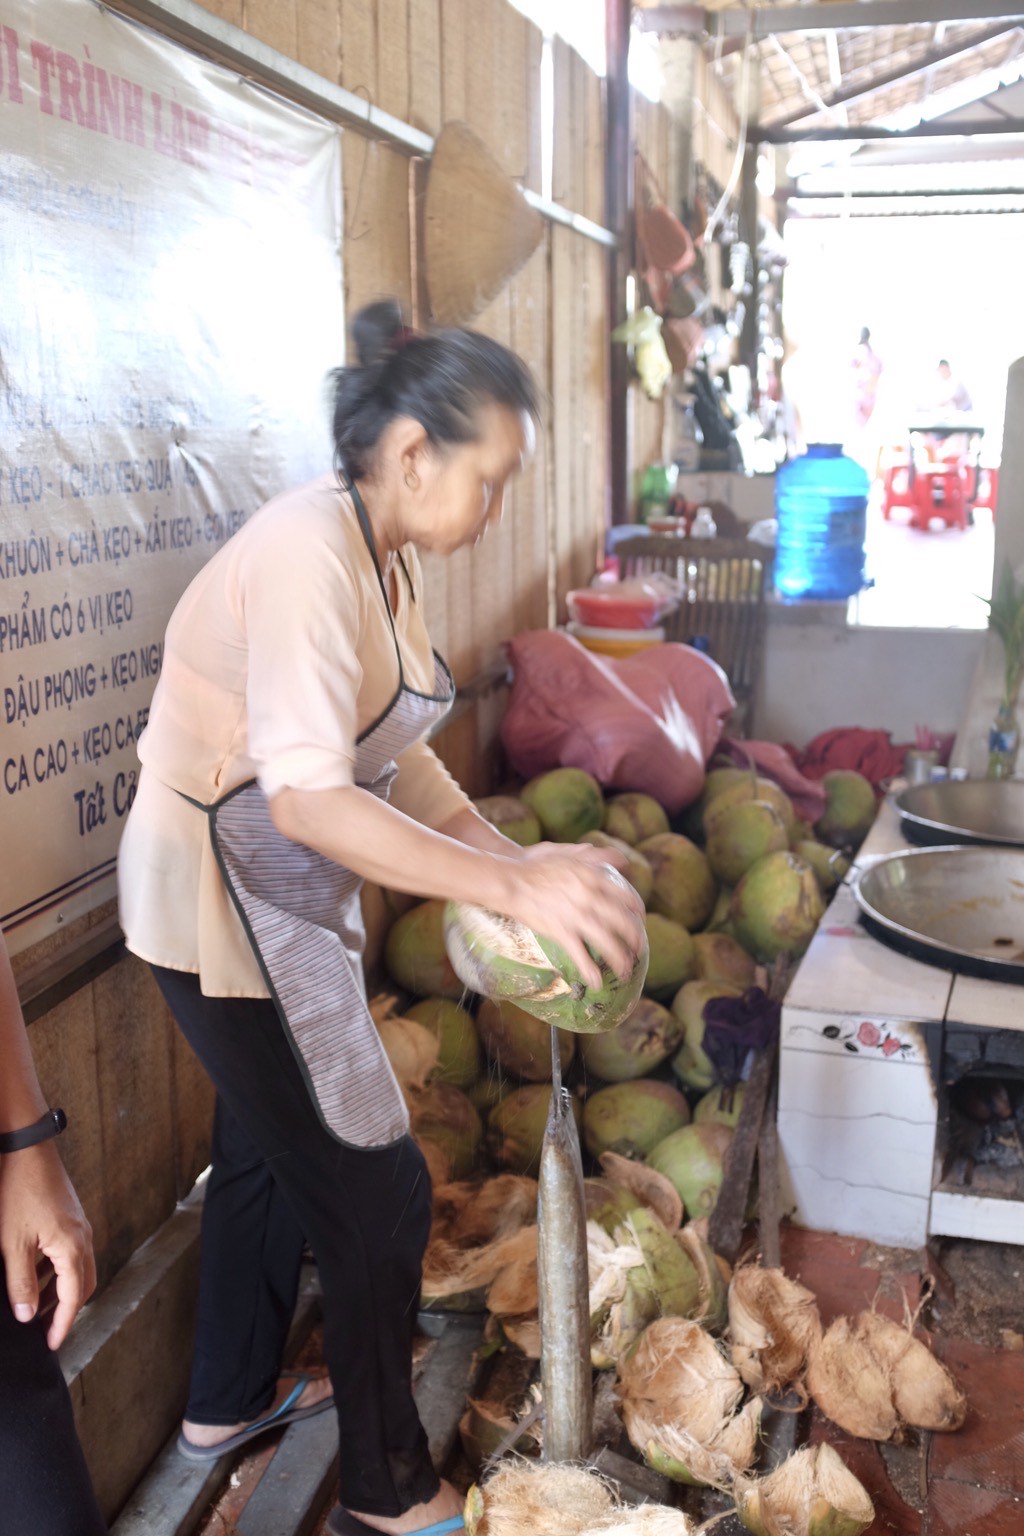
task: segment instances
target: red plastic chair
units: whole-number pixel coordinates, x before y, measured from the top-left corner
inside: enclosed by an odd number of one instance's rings
[[[885,467],[883,481],[882,510],[884,520],[889,520],[893,507],[912,508],[916,505],[911,484],[910,465],[908,458],[894,460]]]
[[[914,482],[914,509],[910,526],[921,531],[928,531],[932,519],[940,519],[948,526],[955,526],[965,530],[968,525],[968,506],[966,494],[967,474],[965,465],[958,459],[916,468]]]

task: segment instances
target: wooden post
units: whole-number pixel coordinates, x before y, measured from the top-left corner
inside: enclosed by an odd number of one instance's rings
[[[609,332],[626,318],[626,281],[630,267],[629,221],[632,196],[631,96],[628,78],[631,0],[605,0],[607,52],[606,103],[607,125],[606,224],[619,239],[619,248],[608,255]],[[608,520],[614,524],[629,521],[627,430],[628,363],[625,346],[610,343],[608,430]]]

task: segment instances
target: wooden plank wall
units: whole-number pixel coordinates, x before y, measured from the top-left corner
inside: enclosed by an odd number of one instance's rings
[[[634,382],[630,388],[630,409],[628,421],[628,457],[631,468],[631,495],[635,503],[644,470],[651,462],[660,462],[663,452],[664,402],[648,400],[638,383]],[[638,95],[634,100],[634,135],[636,143],[663,188],[670,185],[671,158],[673,151],[671,118],[663,106]]]
[[[549,224],[537,253],[475,325],[517,349],[531,363],[548,401],[535,459],[509,495],[504,522],[479,549],[428,567],[425,599],[435,641],[463,685],[500,656],[502,643],[520,629],[545,626],[563,612],[565,591],[592,575],[601,541],[605,499],[606,256],[599,247]],[[48,1100],[65,1105],[71,1125],[61,1145],[94,1231],[102,1283],[171,1213],[206,1162],[212,1097],[204,1076],[168,1018],[147,969],[129,957],[31,1026],[30,1035]],[[479,133],[510,174],[541,190],[540,33],[503,0],[209,0],[205,8],[316,71],[432,134],[448,119],[463,118]],[[351,130],[344,143],[346,301],[349,312],[386,293],[411,301],[408,158]],[[603,219],[602,84],[570,49],[558,47],[556,195],[560,202],[599,221]],[[437,745],[450,768],[471,793],[486,792],[502,772],[496,734],[506,696],[500,690],[454,724]],[[108,908],[83,920],[73,931],[18,959],[21,979],[67,941],[114,914]],[[378,897],[373,928],[378,936],[384,913]]]

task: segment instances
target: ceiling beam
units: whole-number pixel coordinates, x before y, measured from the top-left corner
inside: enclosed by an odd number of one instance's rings
[[[1011,34],[1019,29],[1015,23],[1003,23],[943,49],[931,50],[916,61],[875,76],[861,84],[852,84],[831,93],[818,108],[803,105],[780,117],[772,120],[763,126],[774,128],[782,128],[803,120],[821,110],[832,111],[840,107],[862,99],[928,71],[936,65],[949,61],[997,39]]]
[[[909,129],[895,130],[869,125],[842,127],[835,126],[804,130],[768,126],[752,129],[749,136],[757,142],[785,145],[815,142],[848,141],[886,141],[897,142],[918,138],[954,138],[999,135],[1024,135],[1024,119],[1006,117],[948,123],[938,120],[920,123]]]
[[[930,25],[943,21],[954,22],[1007,19],[1024,20],[1024,6],[1020,0],[851,0],[837,0],[836,4],[822,0],[811,0],[811,3],[791,6],[770,6],[749,10],[734,6],[707,15],[708,31],[729,37],[743,37],[749,32],[755,40],[769,35],[827,30],[865,30],[889,26]],[[635,14],[656,18],[660,12],[656,9]],[[652,30],[658,30],[657,24],[647,21]]]

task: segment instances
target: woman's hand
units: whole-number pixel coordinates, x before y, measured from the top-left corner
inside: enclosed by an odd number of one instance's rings
[[[95,1288],[96,1278],[91,1229],[52,1141],[0,1156],[0,1251],[5,1265],[8,1300],[18,1321],[29,1322],[38,1312],[40,1299],[37,1260],[43,1255],[53,1267],[56,1304],[46,1339],[51,1349],[57,1349],[66,1338],[76,1314]]]
[[[588,845],[544,843],[525,849],[509,873],[507,900],[502,904],[504,912],[564,949],[588,986],[601,987],[602,975],[590,951],[602,958],[621,978],[627,977],[644,940],[644,906],[635,890],[610,865],[624,863],[617,854]]]

